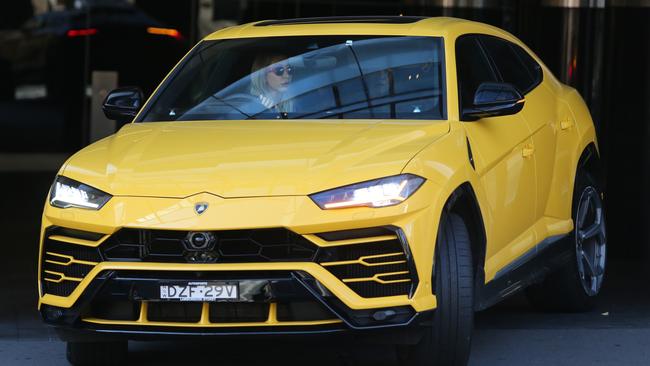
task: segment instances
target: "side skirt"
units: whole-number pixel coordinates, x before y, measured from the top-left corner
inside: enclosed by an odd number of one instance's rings
[[[478,289],[475,304],[475,310],[479,311],[487,308],[520,291],[532,284],[542,281],[546,275],[557,269],[571,260],[574,248],[572,231],[568,234],[549,237],[505,267],[498,271],[494,279]]]

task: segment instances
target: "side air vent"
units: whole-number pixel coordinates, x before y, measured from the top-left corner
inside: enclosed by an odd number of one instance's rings
[[[59,296],[69,296],[90,271],[101,261],[101,256],[97,247],[87,246],[99,242],[106,234],[93,233],[55,227],[46,230],[42,256],[41,277],[44,293]]]
[[[325,233],[315,235],[320,238],[338,239],[319,251],[318,263],[333,274],[359,295],[366,298],[403,295],[410,295],[417,282],[417,276],[408,252],[406,252],[396,231],[386,228],[363,229]],[[354,240],[354,244],[334,245],[338,242],[344,242]],[[363,233],[373,235],[362,237]]]

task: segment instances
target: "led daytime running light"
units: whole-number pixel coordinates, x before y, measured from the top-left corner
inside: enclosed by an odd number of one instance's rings
[[[404,174],[402,175],[394,176],[338,188],[331,190],[314,194],[310,196],[315,203],[323,209],[336,209],[354,207],[383,207],[396,205],[404,201],[416,191],[424,181],[424,178],[410,174]]]
[[[380,197],[382,202],[403,201],[407,198],[401,195],[408,181],[405,179],[394,189],[395,184],[388,184],[380,186],[370,186],[372,187],[358,189],[353,191],[354,198],[348,201],[329,203],[323,205],[327,209],[360,206],[376,203],[382,204],[375,198]],[[393,190],[397,192],[394,194],[384,194],[388,190]],[[376,204],[372,205],[375,206],[379,206]],[[382,192],[378,191],[384,191],[382,196]]]
[[[89,197],[87,192],[74,187],[69,186],[56,181],[55,194],[52,200],[57,201],[66,202],[72,205],[81,206],[87,206],[93,208],[97,208],[99,205],[95,203],[89,202]]]
[[[101,208],[111,197],[110,195],[94,188],[68,178],[59,175],[52,186],[50,197],[50,205],[60,208],[66,208],[73,207],[97,210]]]

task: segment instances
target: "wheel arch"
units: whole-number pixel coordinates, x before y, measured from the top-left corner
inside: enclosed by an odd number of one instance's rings
[[[466,224],[469,233],[471,249],[475,280],[475,290],[481,288],[484,283],[485,274],[484,270],[487,244],[487,238],[484,221],[476,195],[472,186],[469,182],[464,182],[454,190],[445,205],[445,212],[457,214],[462,217]]]
[[[575,171],[577,172],[581,169],[583,169],[591,175],[596,181],[599,186],[600,187],[596,187],[601,190],[604,188],[605,182],[604,175],[599,153],[594,143],[595,142],[590,142],[583,150],[578,161]],[[574,185],[575,183],[575,176],[574,178]]]

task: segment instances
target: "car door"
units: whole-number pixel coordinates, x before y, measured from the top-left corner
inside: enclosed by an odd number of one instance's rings
[[[514,115],[485,118],[475,121],[463,123],[473,155],[475,168],[487,198],[491,222],[485,222],[491,227],[486,259],[486,279],[491,279],[497,271],[536,245],[534,233],[531,228],[535,220],[536,184],[534,163],[530,157],[531,131],[520,113]],[[456,59],[461,109],[472,104],[475,91],[482,82],[499,82],[499,77],[489,61],[476,35],[467,35],[459,38],[456,43]]]
[[[480,36],[481,43],[496,67],[502,81],[513,84],[525,95],[525,102],[524,107],[520,113],[528,125],[532,133],[532,142],[533,158],[536,168],[537,193],[535,215],[537,220],[542,219],[545,214],[554,168],[557,129],[555,97],[547,87],[541,84],[542,80],[542,73],[541,66],[521,47],[508,41],[493,36]]]

